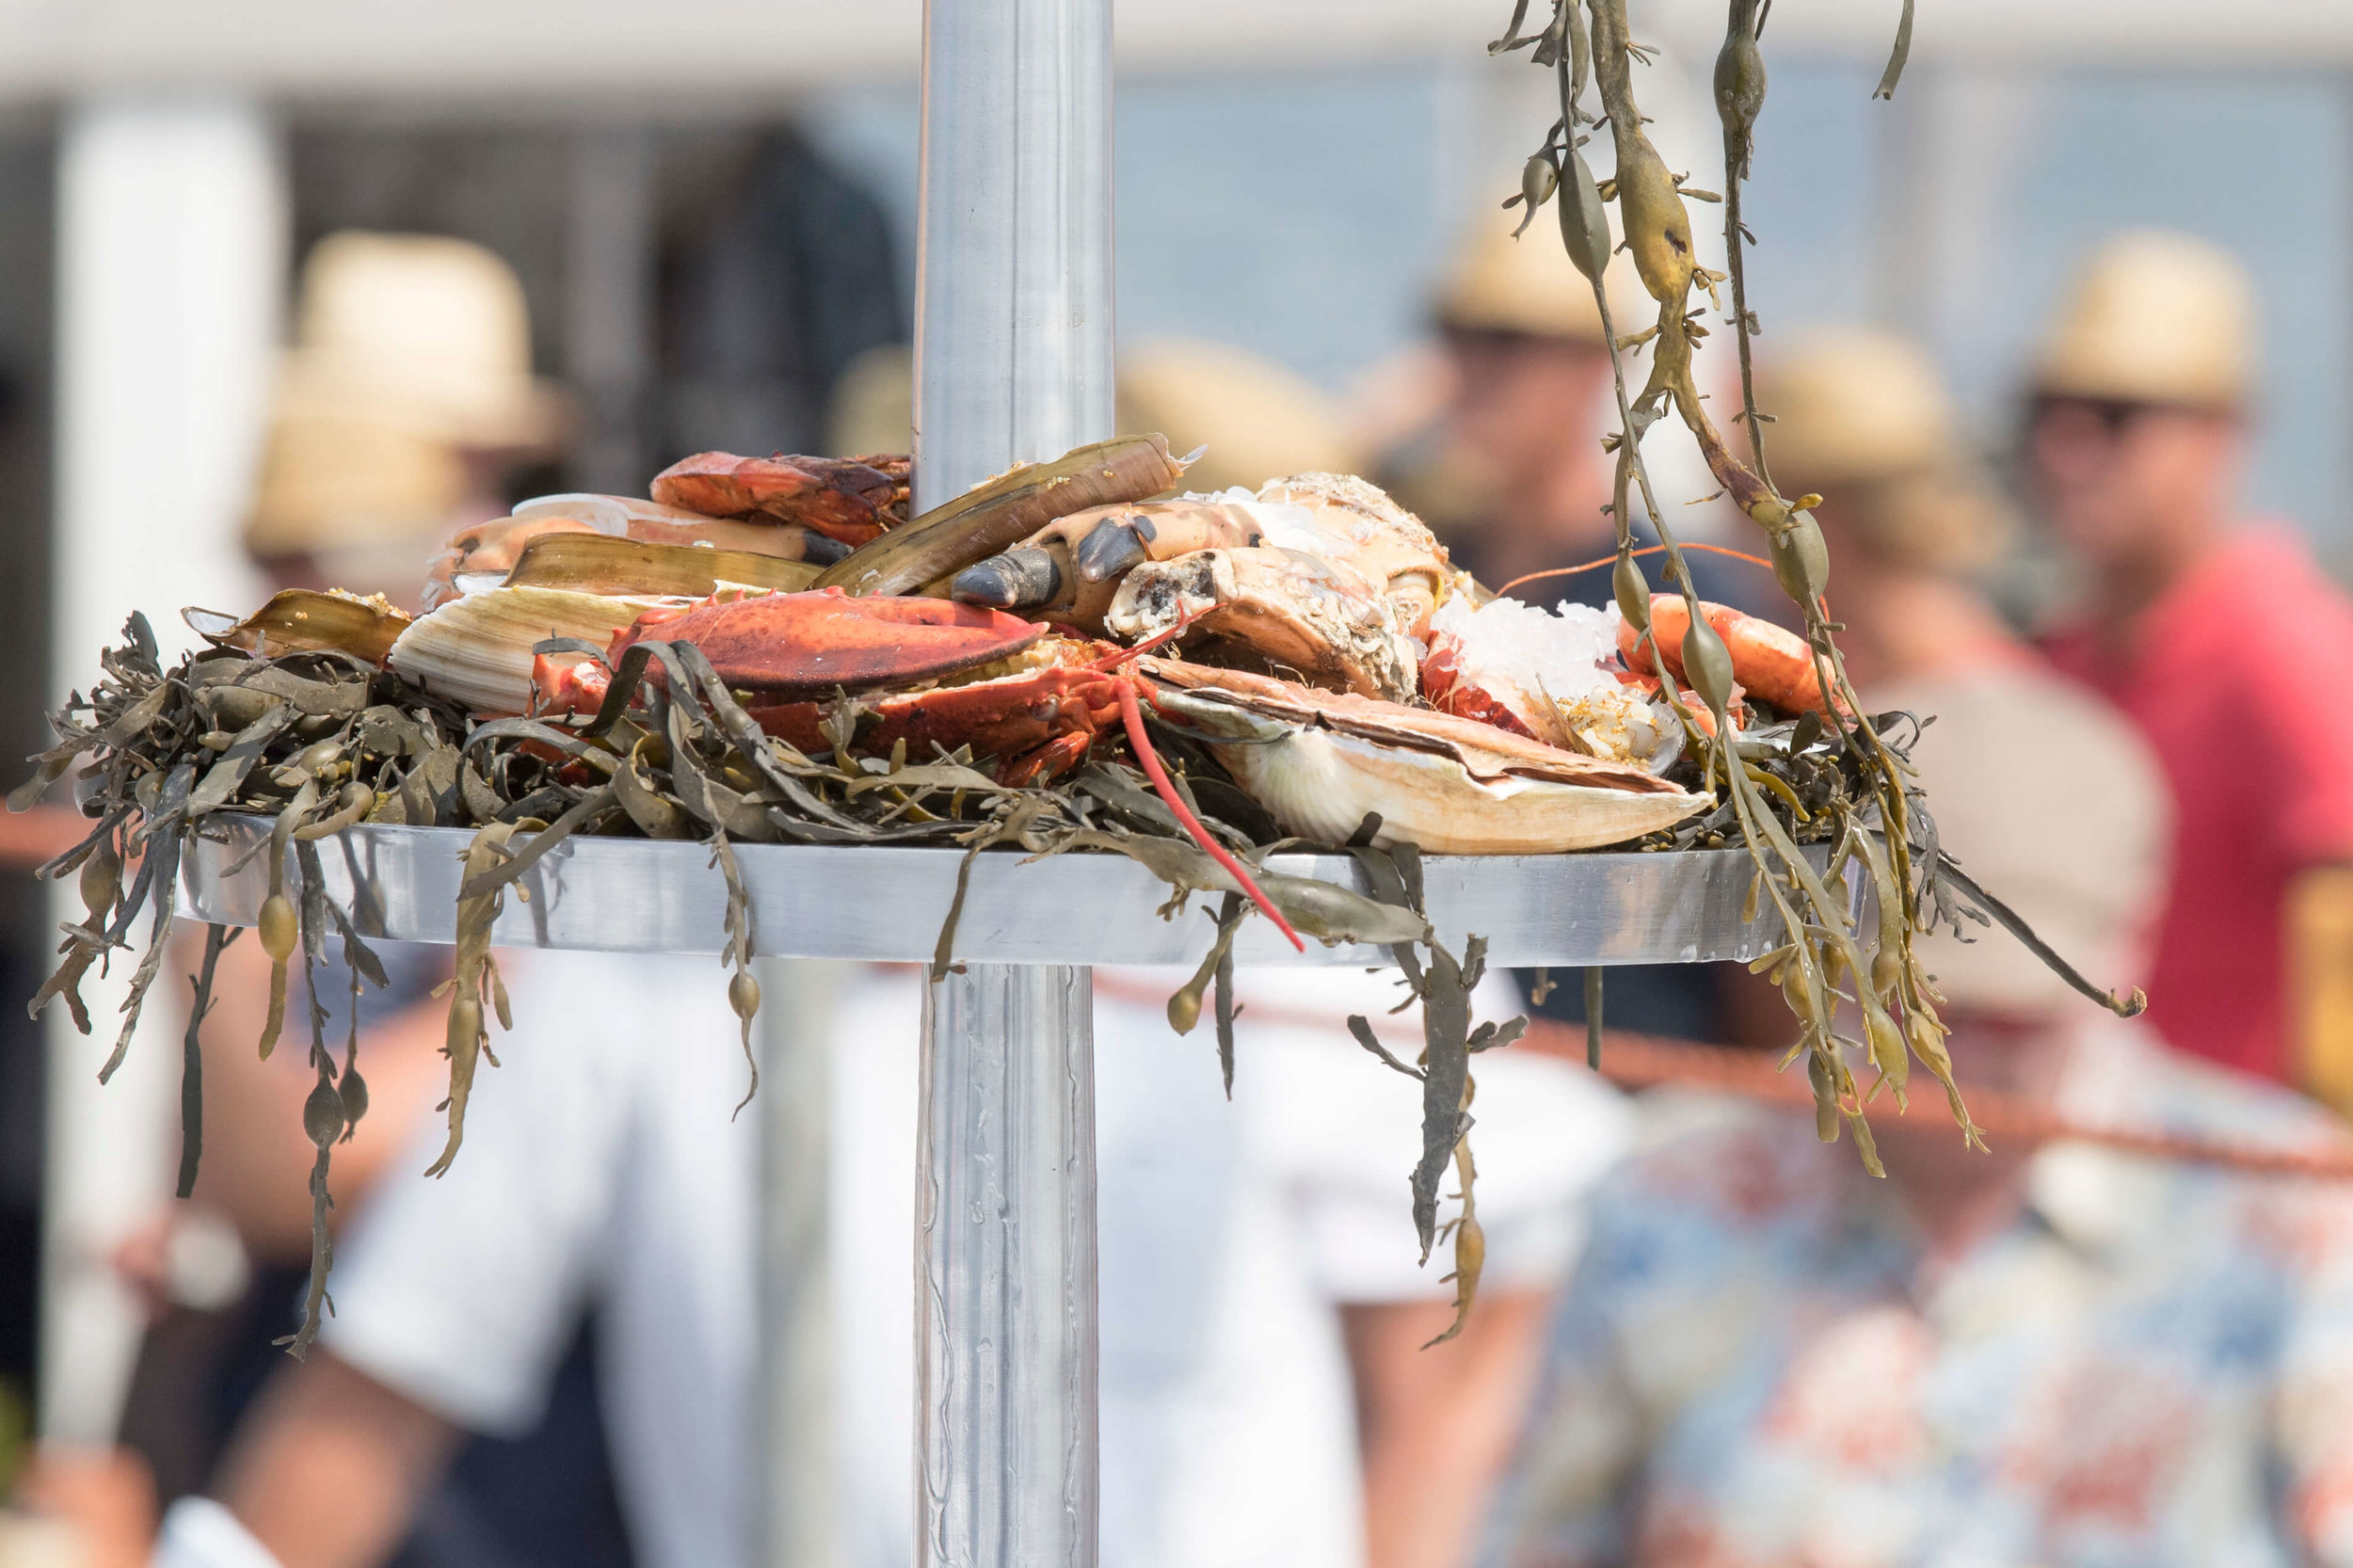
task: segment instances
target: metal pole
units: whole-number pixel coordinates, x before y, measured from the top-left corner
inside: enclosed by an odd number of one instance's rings
[[[1086,968],[974,965],[930,986],[924,1015],[917,1235],[917,1563],[920,1568],[1094,1568],[1097,1548],[1097,1344],[1091,977]],[[1040,460],[1112,433],[1110,0],[926,0],[916,360],[917,505],[927,508],[1018,460]]]
[[[919,1153],[917,1563],[924,1568],[1093,1568],[1097,1551],[1097,1323],[1091,979],[1085,968],[977,965],[927,989]]]
[[[573,455],[580,488],[627,493],[644,481],[642,417],[655,354],[653,308],[657,216],[654,132],[643,125],[599,125],[576,134],[572,146],[566,294],[564,303],[566,369],[572,384],[584,397],[585,419]]]

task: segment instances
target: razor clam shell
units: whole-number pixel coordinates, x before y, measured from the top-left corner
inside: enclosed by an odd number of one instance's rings
[[[288,589],[277,593],[258,610],[241,619],[221,612],[193,607],[183,609],[183,621],[210,643],[255,653],[280,654],[317,649],[338,649],[379,665],[414,618],[379,597],[364,598],[340,590]]]
[[[481,714],[516,714],[528,711],[535,644],[552,637],[575,637],[601,646],[664,600],[659,596],[609,596],[533,586],[497,588],[447,602],[412,623],[392,647],[385,663],[397,674],[426,690],[461,703]]]
[[[712,547],[657,544],[599,534],[552,534],[532,540],[501,585],[557,589],[594,594],[707,597],[723,584],[791,592],[807,588],[823,568],[810,563]]]
[[[870,541],[826,569],[815,585],[840,586],[855,597],[927,592],[966,568],[1014,546],[1058,518],[1102,504],[1145,499],[1168,490],[1181,477],[1183,467],[1170,456],[1164,436],[1127,435],[1078,447],[1048,462],[1016,466]]]

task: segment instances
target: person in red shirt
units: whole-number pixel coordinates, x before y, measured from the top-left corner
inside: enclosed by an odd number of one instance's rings
[[[2148,1017],[2179,1048],[2304,1087],[2342,1109],[2353,1108],[2353,1009],[2342,1005],[2353,968],[2353,730],[2334,710],[2334,696],[2353,684],[2353,601],[2324,578],[2305,545],[2286,524],[2241,520],[2233,498],[2245,455],[2255,328],[2252,291],[2240,265],[2220,248],[2185,235],[2140,232],[2113,238],[2090,259],[2041,347],[2025,450],[2030,488],[2053,531],[2087,571],[2081,617],[2047,642],[2054,664],[2111,699],[2146,735],[2176,798],[2172,885],[2155,937]]]

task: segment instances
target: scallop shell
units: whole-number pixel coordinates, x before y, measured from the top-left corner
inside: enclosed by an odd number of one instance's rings
[[[574,637],[601,647],[664,599],[657,596],[609,596],[540,587],[499,587],[451,600],[413,622],[392,646],[385,663],[398,675],[427,691],[453,699],[482,714],[515,714],[526,712],[532,696],[533,645],[552,637]]]
[[[1412,843],[1427,853],[1471,855],[1538,854],[1592,849],[1626,841],[1674,824],[1711,804],[1632,766],[1570,753],[1472,721],[1360,697],[1332,696],[1282,682],[1165,661],[1144,662],[1160,681],[1155,705],[1203,734],[1221,765],[1291,834],[1335,843],[1348,840],[1369,812],[1381,816],[1375,844]]]

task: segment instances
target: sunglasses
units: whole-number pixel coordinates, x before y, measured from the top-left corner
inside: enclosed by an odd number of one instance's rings
[[[2066,395],[2044,395],[2034,398],[2029,408],[2030,424],[2038,425],[2057,413],[2086,417],[2097,424],[2105,438],[2112,440],[2121,437],[2139,418],[2159,406],[2141,401]]]

